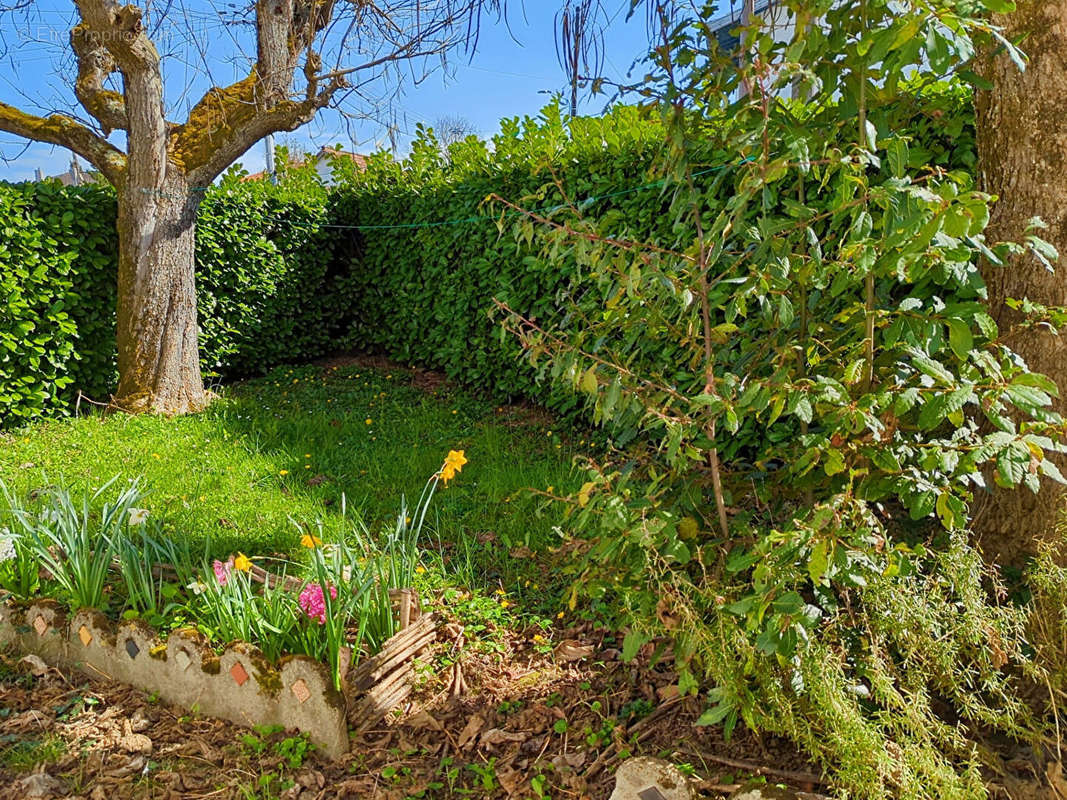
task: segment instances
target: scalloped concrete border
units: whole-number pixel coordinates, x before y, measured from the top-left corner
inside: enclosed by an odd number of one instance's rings
[[[150,627],[138,621],[115,624],[98,611],[80,610],[69,619],[60,605],[51,601],[39,601],[23,609],[0,603],[0,645],[11,645],[25,653],[33,653],[54,666],[76,669],[91,676],[121,681],[154,693],[166,701],[206,715],[223,718],[242,725],[278,725],[303,732],[330,758],[338,758],[349,751],[345,698],[334,689],[327,667],[305,656],[289,656],[273,667],[258,649],[240,642],[229,646],[220,656],[210,649],[196,631],[185,629],[172,632],[163,642]]]

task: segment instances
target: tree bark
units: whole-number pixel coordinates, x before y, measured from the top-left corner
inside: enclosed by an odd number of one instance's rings
[[[182,414],[201,410],[207,403],[199,364],[194,252],[196,214],[200,199],[176,170],[169,169],[161,190],[127,187],[119,191],[118,233],[119,237],[118,315],[117,339],[120,380],[114,403],[127,411],[169,414]]]
[[[987,58],[983,69],[995,88],[976,92],[975,104],[981,186],[985,191],[998,196],[986,235],[990,241],[1021,241],[1030,218],[1040,216],[1050,227],[1039,234],[1054,244],[1067,261],[1067,22],[1067,0],[1019,0],[1016,13],[993,17],[1010,40],[1019,41],[1029,60],[1026,70],[1021,72],[1003,52]],[[990,312],[997,321],[1003,341],[1024,358],[1031,370],[1048,375],[1067,394],[1067,339],[1037,328],[1019,329],[1020,315],[1005,305],[1007,298],[1027,299],[1046,305],[1067,306],[1067,263],[1061,263],[1054,274],[1029,253],[1000,268],[986,263],[981,271],[988,287]],[[1041,492],[1036,495],[1024,488],[1013,490],[996,489],[976,499],[975,524],[985,556],[1001,563],[1016,563],[1061,531],[1065,495],[1060,485],[1043,478]],[[1067,413],[1067,403],[1060,397],[1055,410]]]
[[[100,132],[66,114],[32,115],[0,102],[0,129],[32,140],[64,146],[88,159],[118,191],[119,273],[118,277],[117,342],[120,379],[113,405],[132,412],[182,414],[201,410],[207,403],[199,363],[194,258],[196,213],[201,195],[189,188],[208,186],[231,163],[267,134],[293,130],[310,121],[340,90],[349,86],[347,75],[390,61],[422,56],[421,41],[449,31],[454,21],[449,3],[415,27],[408,42],[398,42],[391,54],[354,67],[322,74],[322,57],[313,44],[332,22],[336,0],[256,0],[257,58],[249,74],[226,88],[212,86],[190,111],[184,125],[166,121],[161,58],[144,24],[145,8],[118,0],[74,0],[81,21],[71,30],[69,42],[79,68],[73,93],[98,126]],[[126,153],[106,140],[112,129],[126,132]],[[302,62],[305,81],[301,98],[294,93],[295,72]],[[120,74],[122,91],[110,88],[110,79]],[[467,7],[468,18],[481,6],[475,2]]]

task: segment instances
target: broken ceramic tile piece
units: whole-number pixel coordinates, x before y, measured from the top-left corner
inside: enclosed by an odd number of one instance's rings
[[[48,622],[43,618],[45,617],[38,615],[33,622],[33,626],[39,636],[43,636],[50,627]]]
[[[301,704],[305,703],[310,697],[310,691],[306,683],[302,678],[292,683],[291,690],[293,694]]]
[[[237,662],[230,668],[230,673],[235,682],[241,687],[249,678],[249,675],[241,663]]]
[[[83,625],[79,628],[78,635],[84,647],[88,647],[93,640],[93,636],[87,626]]]
[[[140,649],[133,639],[127,639],[125,643],[125,650],[131,659],[135,659],[139,655]]]
[[[184,649],[179,649],[175,655],[175,661],[181,671],[185,671],[189,666],[191,664],[192,660],[188,653]]]
[[[629,759],[620,766],[616,774],[616,786],[609,800],[695,800],[695,793],[684,773],[672,763],[658,759],[643,756]]]

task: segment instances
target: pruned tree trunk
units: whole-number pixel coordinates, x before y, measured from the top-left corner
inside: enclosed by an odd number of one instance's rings
[[[118,353],[119,385],[113,404],[133,412],[182,414],[202,409],[207,401],[199,365],[194,259],[195,218],[200,196],[189,187],[205,187],[266,135],[297,129],[349,88],[351,75],[365,85],[371,72],[385,70],[389,65],[446,53],[465,27],[467,43],[476,41],[483,5],[502,10],[502,0],[399,0],[379,9],[363,2],[342,4],[332,0],[256,0],[239,4],[254,15],[256,50],[245,75],[228,86],[211,86],[189,110],[183,123],[167,120],[163,60],[150,35],[147,14],[153,14],[156,30],[170,30],[169,4],[159,9],[119,0],[73,0],[79,21],[70,30],[69,43],[77,69],[72,92],[86,114],[56,112],[40,117],[0,101],[0,130],[31,140],[66,147],[88,160],[119,193]],[[336,55],[360,52],[367,56],[360,64],[323,69],[323,46]],[[125,151],[108,139],[113,131],[125,132]],[[187,42],[203,57],[207,42],[196,42],[190,29]],[[33,2],[19,2],[0,10],[33,9]],[[361,39],[359,48],[345,45],[350,36]],[[342,10],[348,21],[336,25]],[[172,63],[182,63],[182,57],[173,53]],[[364,53],[364,35],[371,51]]]
[[[995,16],[994,23],[1004,27],[1007,38],[1020,42],[1030,61],[1025,71],[1020,71],[1003,52],[986,59],[985,74],[994,84],[993,90],[977,92],[975,103],[982,189],[998,196],[987,233],[989,241],[1021,241],[1031,217],[1040,216],[1050,227],[1037,233],[1055,245],[1065,259],[1054,274],[1030,254],[1018,256],[1002,268],[986,264],[982,271],[989,290],[989,307],[999,326],[1003,340],[1025,359],[1031,369],[1051,377],[1067,395],[1067,339],[1040,328],[1019,328],[1020,315],[1005,305],[1007,298],[1027,299],[1046,305],[1067,306],[1067,69],[1067,0],[1020,0],[1015,13]],[[988,559],[1014,564],[1056,534],[1063,522],[1064,495],[1059,485],[1045,479],[1038,495],[1026,489],[1002,490],[977,498],[975,526]],[[1056,410],[1066,412],[1067,405],[1061,397]]]
[[[131,187],[119,191],[118,235],[119,239],[118,312],[117,346],[120,381],[114,403],[127,411],[182,414],[201,410],[207,403],[199,364],[195,272],[195,224],[199,199],[181,176],[169,175],[160,190]]]

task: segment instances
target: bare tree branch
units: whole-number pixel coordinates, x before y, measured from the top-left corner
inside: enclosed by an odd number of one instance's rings
[[[567,0],[555,18],[557,58],[567,77],[571,90],[570,112],[573,117],[578,115],[578,91],[583,75],[601,73],[605,56],[604,41],[604,31],[607,21],[601,0]]]
[[[125,169],[126,159],[121,151],[86,127],[64,115],[55,114],[45,117],[30,115],[4,103],[0,103],[0,129],[32,140],[66,147],[85,158],[114,184],[121,181]]]
[[[147,36],[142,20],[143,10],[133,5],[120,6],[115,0],[75,0],[83,22],[81,26],[91,40],[100,43],[114,59],[123,78],[128,139],[127,176],[140,188],[158,189],[164,185],[167,173],[166,130],[163,101],[163,82],[160,67],[160,58],[155,46]]]
[[[255,87],[251,77],[248,82],[223,90],[211,90],[191,114],[189,122],[176,128],[172,136],[171,154],[185,169],[192,185],[203,186],[208,184],[253,145],[268,134],[294,130],[313,119],[317,111],[329,104],[332,97],[345,84],[339,79],[311,98],[300,101],[282,100],[269,109],[258,108],[251,94]],[[224,125],[218,128],[220,119]]]
[[[322,55],[315,47],[316,39],[333,24],[335,0],[256,0],[257,61],[248,77],[226,88],[212,87],[190,112],[188,121],[171,132],[170,152],[199,186],[208,183],[264,135],[293,130],[309,121],[343,89],[348,87],[348,75],[400,62],[444,53],[457,42],[451,33],[458,20],[467,19],[469,25],[484,4],[499,6],[499,0],[463,0],[440,3],[424,12],[409,0],[395,4],[391,11],[369,0],[357,4],[348,31],[373,31],[377,34],[380,54],[356,66],[322,73]],[[294,81],[303,58],[304,99],[293,100]],[[401,25],[396,8],[415,8],[415,20]],[[346,49],[343,42],[335,48],[341,53]]]
[[[264,135],[293,130],[310,121],[320,109],[348,98],[368,99],[360,90],[393,72],[401,78],[400,65],[425,63],[425,68],[411,67],[415,78],[431,69],[449,50],[476,42],[484,9],[504,10],[505,0],[316,0],[253,0],[200,12],[174,0],[148,6],[125,0],[74,0],[68,42],[76,75],[68,84],[83,112],[32,107],[36,117],[25,115],[8,105],[0,122],[6,130],[75,149],[110,179],[120,177],[136,190],[162,191],[168,179],[205,186]],[[181,121],[167,122],[164,100],[163,59],[172,59],[215,84],[207,88]],[[221,31],[241,79],[227,86],[210,77],[219,55],[216,47],[208,45],[212,30]],[[105,140],[115,130],[125,131],[127,158]],[[33,15],[32,3],[10,0],[0,11],[20,8]],[[202,67],[182,55],[182,50],[201,53]],[[254,56],[245,55],[245,44],[254,46]]]
[[[334,76],[323,91],[319,91],[320,79],[315,76],[321,68],[321,55],[312,49],[316,38],[331,20],[336,0],[256,0],[257,60],[252,72],[244,79],[225,88],[212,87],[190,112],[187,122],[173,129],[169,140],[172,159],[180,163],[195,184],[208,184],[235,159],[267,134],[292,130],[311,120],[316,112],[328,104],[336,91],[346,84],[341,76]],[[302,55],[305,60],[304,76],[307,84],[303,101],[292,100],[294,78]]]
[[[77,60],[78,73],[74,88],[76,97],[83,106],[101,125],[106,136],[114,129],[126,130],[128,125],[124,100],[121,93],[104,88],[104,81],[117,70],[117,64],[111,54],[103,44],[100,35],[84,25],[78,25],[71,30],[70,43]]]
[[[120,6],[116,0],[75,0],[85,28],[95,34],[115,59],[124,77],[128,79],[134,74],[159,68],[159,56],[155,46],[147,36],[143,23],[143,10],[134,5]]]
[[[476,125],[463,115],[454,114],[440,116],[433,123],[432,128],[436,139],[439,144],[442,155],[446,160],[451,161],[449,149],[452,145],[463,141],[472,136],[477,136],[478,132]]]

